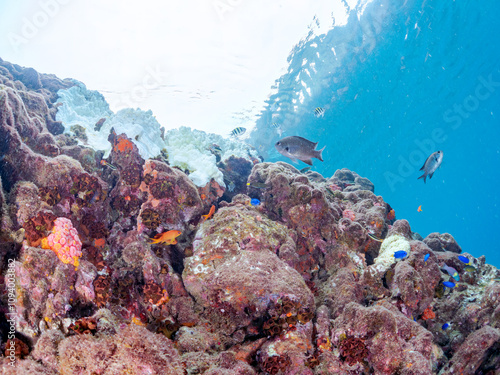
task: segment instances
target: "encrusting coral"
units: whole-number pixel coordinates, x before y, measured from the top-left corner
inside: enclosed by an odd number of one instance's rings
[[[76,84],[0,61],[0,257],[2,290],[12,287],[15,292],[0,294],[0,327],[7,327],[8,306],[16,305],[15,340],[3,342],[2,349],[14,342],[17,350],[13,367],[8,356],[0,357],[0,365],[5,374],[204,374],[208,375],[259,374],[317,375],[322,374],[493,374],[500,371],[500,270],[463,251],[450,234],[432,233],[424,239],[412,232],[409,221],[396,219],[396,211],[377,194],[370,180],[343,168],[328,179],[313,171],[302,173],[288,163],[260,163],[252,151],[248,157],[223,156],[226,151],[212,141],[211,150],[198,151],[209,160],[217,158],[219,169],[213,164],[212,179],[204,186],[198,186],[163,153],[152,159],[144,160],[135,141],[117,127],[118,115],[112,128],[102,115],[91,123],[96,132],[105,128],[110,131],[107,152],[86,147],[81,140],[90,133],[74,125],[73,134],[65,133],[65,124],[56,121],[58,91]],[[194,181],[203,181],[202,171],[197,169]]]
[[[77,268],[79,264],[79,259],[82,254],[81,250],[82,244],[79,238],[78,233],[68,218],[57,218],[54,222],[52,231],[48,237],[42,239],[41,244],[42,248],[54,251],[62,262],[72,264]]]

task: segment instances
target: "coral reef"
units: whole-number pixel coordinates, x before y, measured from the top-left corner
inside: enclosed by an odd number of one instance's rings
[[[185,128],[162,133],[150,112],[126,110],[113,114],[100,94],[88,90],[80,83],[45,75],[0,60],[0,335],[2,353],[0,365],[4,374],[306,374],[494,374],[500,372],[500,270],[463,251],[450,234],[432,233],[424,239],[412,232],[409,221],[396,219],[396,211],[375,192],[372,182],[350,170],[340,168],[330,178],[311,171],[301,173],[288,163],[260,163],[256,152],[239,142]]]

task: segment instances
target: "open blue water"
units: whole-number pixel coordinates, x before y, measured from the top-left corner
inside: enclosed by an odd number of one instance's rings
[[[338,169],[346,167],[371,180],[375,185],[375,193],[382,196],[396,210],[397,219],[408,219],[413,230],[425,236],[432,232],[450,232],[465,251],[477,257],[485,254],[487,263],[500,267],[499,235],[500,137],[500,34],[500,2],[492,0],[478,1],[464,0],[392,1],[374,0],[363,9],[351,9],[347,26],[333,27],[327,34],[318,37],[313,34],[301,41],[290,55],[288,72],[276,81],[276,89],[251,136],[251,141],[267,154],[267,161],[288,160],[275,152],[273,145],[280,137],[269,125],[274,122],[281,125],[285,135],[299,135],[326,146],[323,163],[315,160],[313,169],[329,177]],[[443,165],[427,183],[417,179],[421,174],[419,170],[428,155],[435,150],[444,150]],[[324,118],[316,118],[313,111],[317,106],[325,109]],[[423,212],[416,212],[421,204]]]

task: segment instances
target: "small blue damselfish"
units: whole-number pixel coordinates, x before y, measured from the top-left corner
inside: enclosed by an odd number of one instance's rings
[[[403,250],[399,250],[401,251],[397,251],[394,253],[394,257],[397,259],[401,259],[406,257],[407,256],[407,252]]]
[[[448,281],[444,281],[443,284],[444,286],[449,288],[453,288],[455,287],[455,283]]]
[[[442,330],[446,330],[448,327],[449,329],[450,323],[444,323],[442,326]]]
[[[259,199],[254,198],[252,199],[251,199],[250,203],[252,206],[256,206],[260,204],[261,203]]]
[[[425,262],[429,259],[430,255],[428,252],[424,257],[424,262]]]
[[[464,256],[459,255],[458,258],[461,261],[466,264],[469,264],[470,262],[468,258]]]

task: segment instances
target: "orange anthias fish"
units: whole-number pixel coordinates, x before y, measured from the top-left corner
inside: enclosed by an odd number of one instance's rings
[[[181,232],[177,230],[171,230],[169,231],[158,234],[152,239],[150,240],[153,241],[148,243],[151,244],[158,244],[162,243],[168,245],[178,244],[176,238],[181,235]]]
[[[423,211],[422,210],[422,206],[420,205],[417,210],[419,212]]]
[[[212,205],[208,214],[204,215],[201,216],[205,219],[203,220],[207,220],[212,217],[212,216],[215,212],[215,207],[216,206]]]

